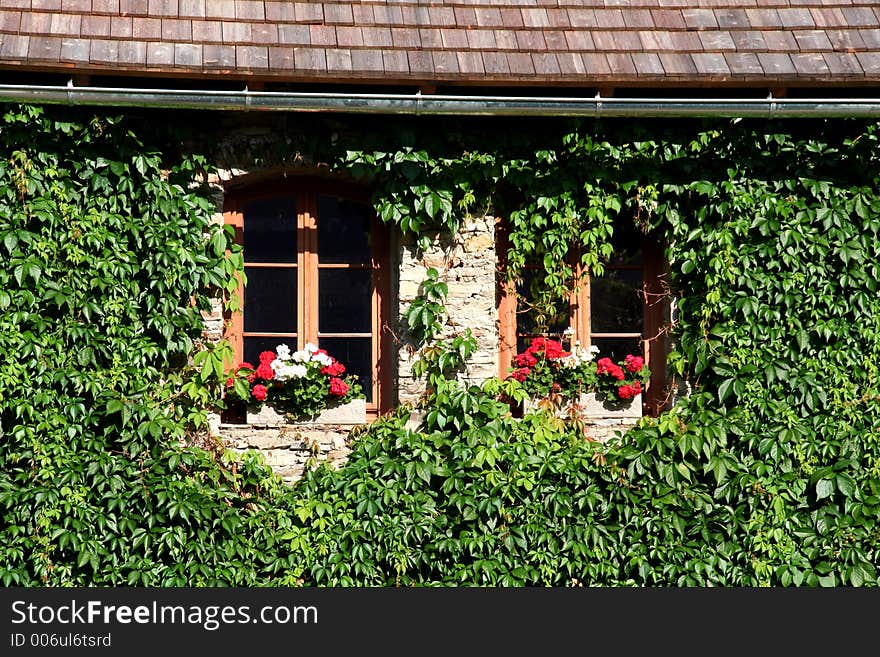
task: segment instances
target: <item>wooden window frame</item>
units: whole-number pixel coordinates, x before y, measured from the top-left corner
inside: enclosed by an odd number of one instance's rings
[[[643,264],[634,266],[628,265],[608,265],[605,270],[640,269],[643,273],[642,297],[643,301],[643,327],[641,333],[600,333],[591,331],[591,289],[589,276],[584,276],[578,290],[569,298],[569,326],[572,330],[572,340],[579,341],[582,347],[589,348],[594,338],[632,338],[641,340],[644,358],[651,371],[650,380],[643,395],[643,415],[656,416],[667,407],[666,382],[666,359],[667,353],[664,327],[667,295],[663,285],[665,269],[662,246],[649,236],[643,236],[641,245]],[[502,379],[510,376],[510,368],[517,351],[518,334],[517,327],[517,298],[515,283],[505,281],[502,272],[509,245],[506,227],[500,218],[496,225],[499,258],[498,295],[499,333],[499,375]]]
[[[245,263],[247,267],[261,266],[297,268],[297,331],[288,333],[244,332],[244,285],[240,278],[237,293],[243,303],[241,311],[225,315],[225,337],[232,345],[237,363],[243,360],[245,337],[274,337],[295,339],[296,349],[302,349],[308,341],[317,345],[321,337],[367,337],[366,333],[349,334],[343,333],[321,334],[318,325],[319,319],[318,274],[321,269],[361,268],[372,270],[371,314],[372,374],[372,400],[367,405],[367,417],[373,419],[391,409],[391,344],[387,321],[390,316],[390,261],[388,229],[378,218],[372,208],[369,196],[363,189],[350,183],[305,177],[300,177],[265,183],[244,186],[227,191],[224,201],[224,222],[234,227],[236,244],[242,245],[244,236],[243,206],[253,201],[291,194],[296,194],[297,214],[297,263]],[[364,265],[319,263],[317,238],[318,198],[326,195],[363,203],[369,208],[371,221],[371,262]]]

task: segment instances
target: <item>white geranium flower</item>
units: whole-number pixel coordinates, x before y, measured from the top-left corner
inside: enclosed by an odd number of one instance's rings
[[[317,346],[309,342],[305,345],[304,349],[309,355],[313,354],[318,350]]]
[[[303,350],[299,350],[291,354],[290,360],[300,363],[308,362],[310,359],[310,355],[307,351]]]
[[[329,355],[322,353],[317,353],[313,355],[312,360],[317,361],[322,367],[326,367],[332,364],[333,360]]]
[[[272,363],[273,370],[275,371],[275,379],[278,381],[285,381],[291,378],[290,366],[281,362],[276,368],[276,363],[280,363],[277,360]]]
[[[278,359],[283,360],[288,360],[290,356],[290,349],[288,345],[284,344],[279,344],[276,348],[276,354]]]
[[[289,366],[289,368],[293,377],[298,378],[302,378],[306,376],[308,372],[306,366],[299,364]]]

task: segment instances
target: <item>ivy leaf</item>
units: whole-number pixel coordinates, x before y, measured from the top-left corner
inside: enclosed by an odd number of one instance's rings
[[[730,378],[725,380],[719,385],[718,390],[718,394],[719,402],[723,402],[729,395],[733,387],[735,380],[734,378]]]
[[[832,480],[828,479],[820,479],[816,485],[816,489],[817,499],[821,500],[830,496],[833,492],[834,488],[834,484]]]
[[[835,479],[838,490],[846,497],[852,497],[856,489],[856,484],[852,477],[851,477],[845,473],[838,473]]]
[[[431,191],[425,199],[424,205],[424,209],[431,219],[435,219],[438,213],[442,211],[443,207],[443,203],[441,198],[438,193]]]
[[[77,361],[81,366],[86,367],[94,363],[94,350],[90,347],[85,347],[80,349],[77,353]]]

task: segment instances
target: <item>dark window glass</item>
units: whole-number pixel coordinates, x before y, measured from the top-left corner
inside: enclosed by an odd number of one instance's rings
[[[320,269],[319,274],[319,332],[324,333],[369,333],[372,329],[371,304],[371,271],[358,269]]]
[[[249,332],[295,332],[297,325],[297,270],[293,268],[264,268],[246,267],[247,284],[244,292],[246,308],[244,319],[244,331]]]
[[[642,272],[638,270],[607,270],[602,277],[592,277],[590,295],[592,331],[601,333],[608,332],[641,332],[643,304],[642,293]]]
[[[611,259],[611,264],[624,265],[639,265],[643,263],[642,251],[643,233],[633,220],[614,223],[612,239],[613,253]]]
[[[297,262],[297,218],[295,196],[286,196],[269,199],[253,200],[245,206],[243,211],[244,231],[243,239],[245,262]]]
[[[329,354],[346,366],[346,375],[353,374],[357,376],[368,402],[372,402],[372,338],[366,338],[319,338],[319,347],[326,350]]]
[[[534,290],[540,289],[543,285],[541,278],[542,270],[529,268],[524,270],[521,280],[517,284],[517,325],[518,333],[526,335],[536,334],[544,334],[548,335],[561,334],[569,324],[569,315],[570,305],[568,300],[558,300],[554,305],[552,314],[542,318],[536,310],[530,307],[530,302],[535,296]]]
[[[642,352],[642,343],[641,338],[633,338],[593,338],[591,341],[593,345],[599,348],[599,352],[597,359],[603,357],[609,357],[616,363],[625,359],[628,354],[645,356]]]
[[[244,361],[249,363],[256,367],[259,365],[259,354],[265,351],[276,352],[278,344],[287,344],[291,351],[296,351],[297,338],[293,337],[244,337]]]
[[[371,251],[370,242],[370,220],[367,205],[333,197],[321,196],[318,202],[318,242],[319,262],[327,264],[347,263],[352,264],[369,264]]]

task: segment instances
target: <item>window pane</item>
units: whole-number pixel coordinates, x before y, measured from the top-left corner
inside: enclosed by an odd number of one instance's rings
[[[643,261],[642,256],[642,243],[644,235],[634,221],[625,221],[615,222],[611,241],[614,249],[611,260],[611,264],[641,265]]]
[[[323,333],[354,333],[363,332],[368,333],[372,331],[371,303],[371,271],[358,269],[321,269],[319,273],[319,331]]]
[[[642,340],[638,338],[592,338],[591,343],[600,350],[597,358],[606,357],[610,358],[615,362],[621,361],[629,354],[645,356],[642,352]]]
[[[542,318],[536,310],[530,307],[530,302],[535,296],[534,291],[540,289],[543,285],[541,278],[543,270],[533,269],[526,269],[517,285],[517,331],[521,334],[561,334],[569,324],[569,301],[565,299],[556,301],[553,308],[553,314]]]
[[[244,337],[244,361],[250,363],[255,367],[259,365],[259,353],[266,351],[271,351],[276,352],[278,344],[286,344],[290,347],[291,351],[296,351],[297,339],[294,337]]]
[[[245,262],[296,262],[297,254],[297,218],[295,196],[289,195],[268,199],[253,200],[245,206],[243,212],[244,231],[243,236]]]
[[[297,270],[293,268],[263,268],[247,267],[245,271],[248,279],[244,294],[245,299],[244,328],[245,332],[297,332]]]
[[[364,204],[333,197],[320,196],[318,202],[318,241],[319,263],[348,263],[369,264],[371,252],[370,241],[370,218],[368,207]]]
[[[642,289],[642,272],[638,270],[607,270],[602,277],[592,277],[591,282],[591,320],[593,332],[626,332],[641,333],[643,308]]]
[[[333,357],[346,366],[346,375],[353,374],[357,376],[368,402],[372,402],[372,338],[319,338],[319,347],[326,350]]]

